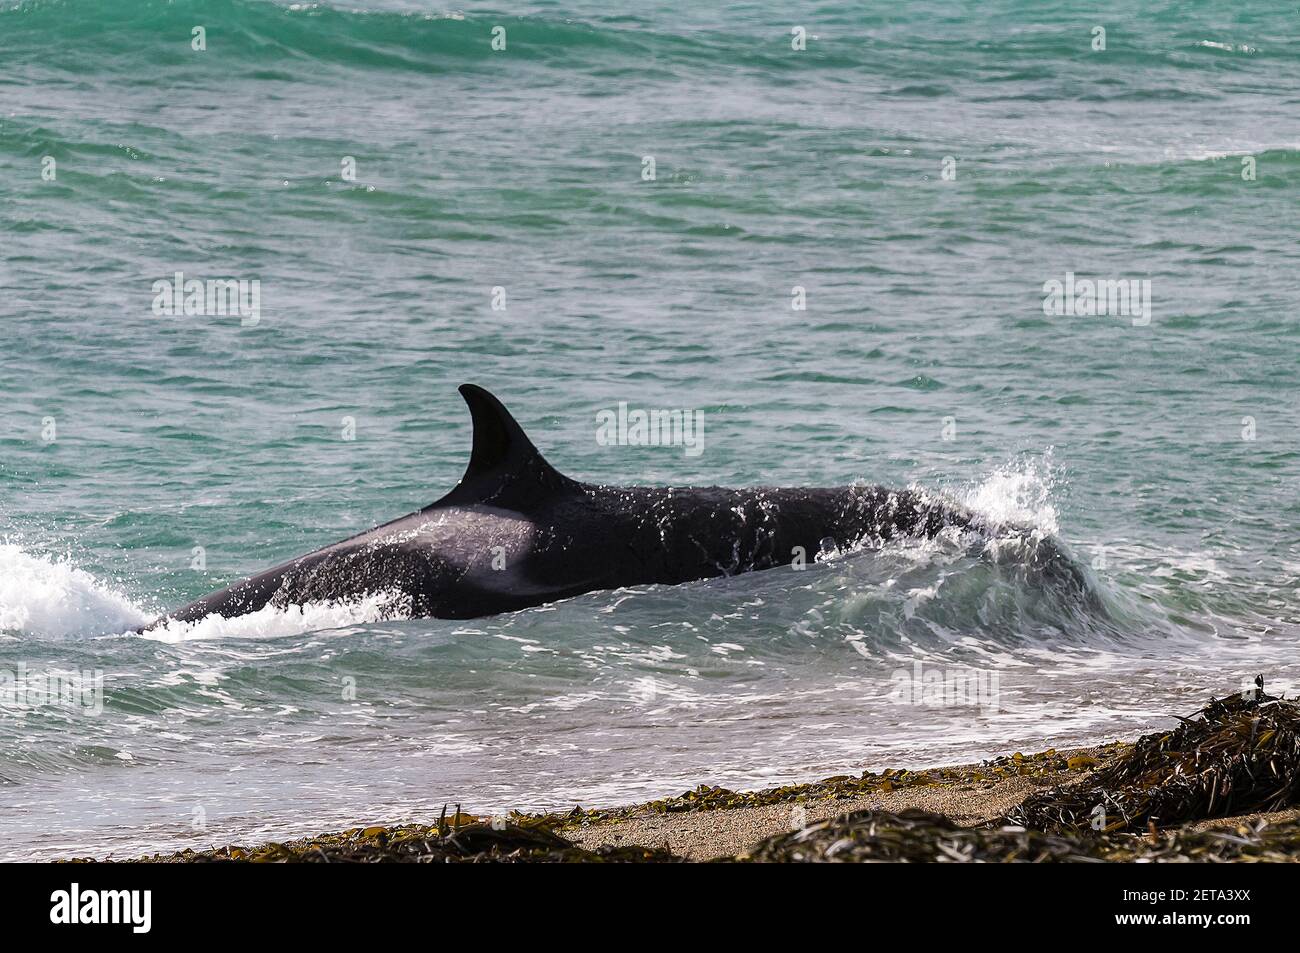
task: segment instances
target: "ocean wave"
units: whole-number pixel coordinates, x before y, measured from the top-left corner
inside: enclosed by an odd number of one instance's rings
[[[146,622],[150,616],[122,593],[71,563],[69,559],[32,555],[13,542],[0,542],[0,634],[9,636],[26,635],[65,637],[78,637],[128,630]]]
[[[204,55],[218,59],[226,70],[233,63],[257,65],[273,71],[263,78],[306,78],[294,71],[295,61],[435,73],[445,70],[461,70],[475,61],[490,62],[494,27],[504,28],[509,59],[528,61],[606,53],[638,60],[654,46],[658,54],[696,45],[691,39],[544,17],[349,9],[318,3],[276,3],[265,0],[24,0],[0,7],[0,47],[15,57],[25,46],[39,62],[83,72],[100,57],[149,60],[153,66],[203,65],[193,57]],[[207,50],[191,50],[192,29],[204,27]],[[60,36],[64,56],[50,54],[49,37]]]
[[[1014,98],[1025,96],[1020,87],[1068,80],[1073,97],[1098,94],[1088,62],[1088,36],[1063,29],[1001,31],[984,27],[970,39],[938,28],[920,11],[882,17],[867,10],[821,11],[808,30],[806,51],[791,57],[791,25],[741,26],[743,19],[719,13],[672,8],[629,16],[594,5],[571,15],[414,9],[378,3],[369,7],[276,0],[8,0],[0,3],[0,47],[9,57],[87,74],[108,63],[119,69],[129,62],[171,67],[196,65],[190,31],[200,25],[207,31],[207,54],[228,70],[233,63],[250,67],[257,79],[311,79],[294,67],[310,63],[431,73],[502,66],[491,44],[494,28],[505,28],[507,62],[564,61],[580,68],[622,71],[644,77],[692,63],[711,73],[721,56],[734,68],[779,76],[792,72],[859,70],[880,78],[879,95],[929,100],[946,95],[955,79],[975,80]],[[1168,84],[1142,81],[1150,69],[1182,70],[1215,56],[1219,70],[1243,70],[1260,61],[1294,58],[1287,44],[1259,44],[1254,38],[1207,40],[1202,33],[1162,34],[1137,43],[1131,30],[1128,43],[1114,43],[1105,53],[1106,64],[1133,67],[1132,95],[1150,99],[1172,94]],[[991,72],[982,54],[995,48],[1003,65]],[[1016,11],[1006,18],[1019,27],[1024,15]],[[52,50],[48,38],[58,36],[62,47]],[[939,69],[946,83],[934,83]]]
[[[74,564],[70,558],[32,554],[13,541],[0,543],[0,636],[12,639],[26,637],[76,639],[128,633],[156,618],[158,613],[141,605],[120,590]],[[394,593],[377,593],[355,601],[269,608],[233,619],[211,616],[195,622],[170,621],[147,632],[143,638],[169,643],[216,638],[271,638],[339,628],[401,617],[400,601]]]

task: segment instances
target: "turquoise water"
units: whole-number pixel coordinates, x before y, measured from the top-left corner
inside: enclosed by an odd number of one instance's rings
[[[821,5],[531,4],[503,9],[370,0],[357,6],[233,0],[0,2],[0,317],[0,674],[103,673],[102,707],[12,698],[0,705],[0,857],[102,854],[273,837],[368,821],[428,818],[450,799],[478,811],[604,803],[669,794],[703,781],[739,786],[888,766],[928,764],[1133,734],[1263,672],[1275,688],[1300,680],[1297,420],[1300,24],[1266,3],[1104,4],[1084,16],[1068,3]],[[454,485],[469,455],[468,417],[454,387],[469,380],[496,391],[556,467],[577,478],[621,484],[913,484],[1057,535],[1088,574],[1101,604],[1087,608],[1039,587],[1021,564],[937,542],[839,556],[807,570],[585,596],[541,609],[467,623],[382,620],[371,605],[316,607],[135,637],[128,629],[231,580],[426,504]],[[600,445],[594,415],[619,404],[703,410],[706,449]],[[260,281],[260,318],[155,315],[153,283],[175,274]],[[1044,283],[1067,275],[1150,281],[1151,318],[1045,315]],[[940,674],[997,674],[997,705],[900,703],[891,686],[917,663]],[[207,50],[190,49],[193,26],[206,26]],[[807,49],[791,49],[792,26],[807,27]]]

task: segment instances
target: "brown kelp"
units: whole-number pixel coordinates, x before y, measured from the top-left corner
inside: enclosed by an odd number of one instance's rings
[[[617,821],[645,813],[666,814],[761,807],[778,804],[850,799],[910,789],[955,786],[990,787],[1013,776],[1048,781],[1088,770],[1126,746],[1112,743],[1095,750],[1097,757],[1080,752],[1061,753],[1054,749],[1027,755],[1019,753],[990,760],[977,765],[921,770],[886,768],[879,772],[865,771],[858,775],[840,775],[809,783],[789,784],[753,791],[737,791],[720,786],[703,784],[679,795],[628,807],[588,809],[578,806],[567,812],[515,816],[556,830]]]
[[[736,859],[751,862],[964,862],[993,860],[1037,862],[1089,859],[1071,838],[1018,828],[1005,828],[997,830],[962,828],[943,816],[919,810],[906,810],[896,814],[884,811],[868,810],[841,815],[762,841]]]
[[[911,809],[896,814],[869,810],[845,814],[767,839],[733,859],[744,862],[775,863],[860,863],[864,862],[971,863],[1221,862],[1295,862],[1300,859],[1300,822],[1295,820],[1275,825],[1242,823],[1231,829],[1199,832],[1178,831],[1144,836],[1043,832],[1010,825],[966,829],[939,815]]]
[[[1197,820],[1279,810],[1300,802],[1300,706],[1264,693],[1262,688],[1214,700],[1172,730],[1148,734],[1078,784],[1057,786],[1032,794],[1004,817],[1005,822],[1043,831],[1139,831]]]
[[[448,819],[445,809],[437,825],[372,826],[282,843],[270,843],[251,848],[229,846],[203,851],[187,850],[176,854],[146,858],[157,862],[383,863],[662,863],[682,860],[664,849],[633,846],[603,846],[593,849],[582,848],[540,824],[523,822],[517,818],[482,819],[457,811]]]
[[[1035,831],[1013,826],[968,828],[939,815],[917,810],[894,812],[867,810],[838,816],[769,838],[737,856],[717,858],[717,862],[808,863],[884,862],[996,863],[1175,862],[1300,862],[1300,818],[1272,823],[1243,821],[1222,829],[1195,832],[1171,831],[1133,835]],[[671,863],[685,860],[663,849],[634,846],[583,848],[540,826],[470,820],[463,825],[376,827],[251,848],[229,847],[145,858],[160,862],[345,863]]]

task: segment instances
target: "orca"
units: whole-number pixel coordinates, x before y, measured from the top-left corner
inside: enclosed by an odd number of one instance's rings
[[[932,537],[949,529],[990,537],[997,529],[971,511],[923,491],[861,484],[824,488],[752,488],[609,486],[584,483],[565,476],[549,464],[500,401],[482,387],[466,383],[459,388],[472,416],[473,440],[468,468],[451,492],[418,511],[248,577],[159,618],[138,631],[173,621],[194,622],[212,614],[233,618],[263,609],[392,594],[394,617],[472,618],[530,608],[588,592],[651,584],[669,585],[811,562],[826,553],[880,545],[897,537]],[[1053,548],[1046,551],[1049,560],[1065,559],[1078,587],[1085,585],[1073,563]]]

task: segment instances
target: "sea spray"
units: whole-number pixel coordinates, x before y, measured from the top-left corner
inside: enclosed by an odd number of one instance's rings
[[[0,632],[55,637],[75,637],[119,632],[142,624],[150,616],[124,595],[67,560],[33,555],[13,542],[0,542]]]

